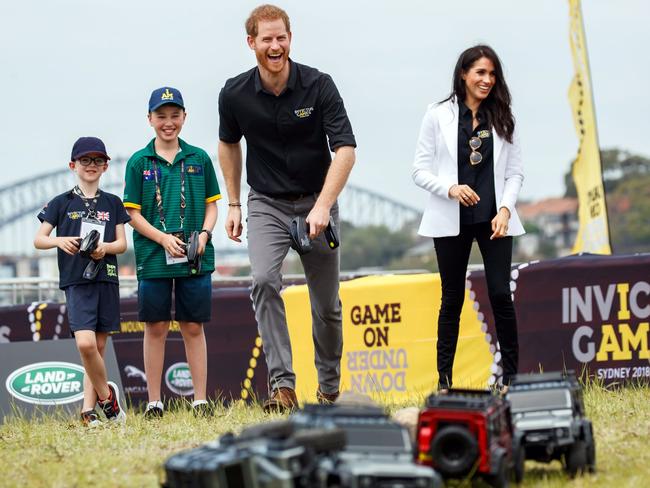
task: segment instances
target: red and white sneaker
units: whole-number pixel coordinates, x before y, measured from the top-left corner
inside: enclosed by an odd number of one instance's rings
[[[126,420],[126,413],[120,403],[119,390],[114,382],[110,381],[108,383],[110,394],[109,398],[103,401],[97,402],[107,418],[110,422],[124,423]]]

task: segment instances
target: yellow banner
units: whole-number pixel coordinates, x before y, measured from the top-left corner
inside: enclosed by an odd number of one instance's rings
[[[380,398],[398,401],[413,398],[413,394],[425,396],[434,390],[438,380],[436,365],[437,316],[441,298],[440,278],[438,274],[420,274],[414,275],[372,276],[341,282],[340,293],[343,309],[344,344],[341,365],[341,391],[350,389]],[[293,365],[297,378],[296,390],[299,400],[313,402],[318,384],[314,360],[310,304],[306,285],[288,287],[283,293],[293,353]],[[473,301],[468,290],[462,312],[458,345],[453,370],[454,386],[480,388],[487,387],[491,367],[494,361]]]
[[[569,90],[569,98],[579,139],[579,147],[577,156],[572,168],[572,172],[579,202],[579,228],[573,249],[573,253],[584,252],[603,254],[611,254],[608,221],[596,124],[586,43],[581,10],[580,0],[569,0],[570,10],[570,39],[575,70],[575,74]]]

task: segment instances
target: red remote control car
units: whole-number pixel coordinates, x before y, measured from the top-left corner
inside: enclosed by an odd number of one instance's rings
[[[520,441],[520,435],[515,433],[511,420],[509,402],[485,390],[451,390],[445,394],[434,394],[429,396],[424,407],[419,416],[417,435],[417,463],[435,468],[444,478],[461,478],[471,475],[483,476],[492,486],[507,487],[511,472],[517,484],[523,479],[525,454]]]

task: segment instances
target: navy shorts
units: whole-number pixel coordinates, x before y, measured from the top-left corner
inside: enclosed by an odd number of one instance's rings
[[[193,322],[204,323],[210,321],[211,315],[211,293],[212,287],[210,273],[197,276],[172,278],[154,278],[140,280],[138,284],[138,317],[140,321],[151,322],[170,321],[172,305],[172,288],[174,288],[175,314],[175,320],[181,322]]]
[[[71,285],[65,288],[66,302],[69,326],[72,333],[81,330],[91,330],[97,332],[107,332],[120,331],[120,308],[119,285],[115,283],[100,282],[85,284]]]

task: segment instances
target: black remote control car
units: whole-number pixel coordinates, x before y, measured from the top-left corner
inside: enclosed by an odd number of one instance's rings
[[[392,420],[381,407],[373,406],[336,404],[330,405],[306,404],[303,409],[292,415],[289,419],[300,429],[314,428],[325,429],[338,428],[344,432],[347,440],[345,446],[338,454],[338,461],[332,471],[332,487],[364,488],[368,487],[403,488],[407,487],[436,488],[442,486],[442,477],[432,469],[414,463],[414,451],[408,429]]]
[[[442,485],[440,476],[432,469],[414,464],[412,444],[407,429],[391,421],[381,409],[352,406],[333,406],[307,405],[305,409],[293,415],[287,420],[264,423],[245,429],[238,437],[228,433],[218,440],[195,449],[173,455],[165,462],[166,488],[438,488]]]

